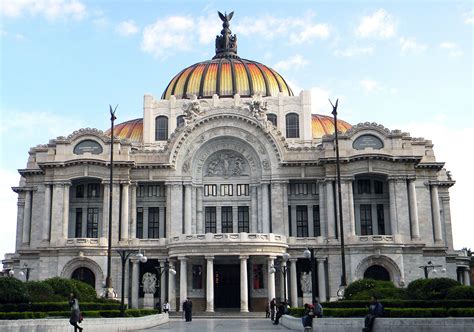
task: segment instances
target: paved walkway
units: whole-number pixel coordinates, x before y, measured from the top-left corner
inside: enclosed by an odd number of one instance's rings
[[[191,322],[186,322],[181,319],[170,319],[169,323],[145,330],[141,330],[144,332],[157,331],[190,332],[242,332],[246,331],[253,332],[278,331],[296,331],[294,330],[290,330],[280,324],[281,325],[273,325],[269,319],[235,319],[195,319]]]

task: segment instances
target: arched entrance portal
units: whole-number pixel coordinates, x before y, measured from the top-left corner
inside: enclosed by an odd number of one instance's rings
[[[71,276],[71,279],[79,280],[88,284],[95,288],[95,276],[93,272],[89,269],[85,267],[81,267],[74,270],[74,271]]]
[[[383,267],[379,265],[371,265],[364,273],[364,279],[370,279],[386,281],[390,281],[390,275],[388,271]]]

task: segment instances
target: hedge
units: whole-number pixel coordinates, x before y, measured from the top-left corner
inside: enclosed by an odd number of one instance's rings
[[[8,320],[40,318],[55,317],[61,317],[68,318],[70,315],[70,310],[66,311],[60,311],[38,312],[0,312],[0,320]],[[88,311],[81,311],[81,312],[85,319],[92,318],[97,318],[104,317],[109,318],[116,317],[120,317],[120,310],[90,310]],[[151,309],[130,309],[125,311],[125,317],[139,317],[156,314],[158,313],[157,310]]]
[[[38,312],[65,311],[69,311],[70,307],[69,303],[65,302],[45,302],[41,303],[32,303],[28,304],[24,303],[16,304],[0,304],[0,312],[25,312],[29,311]],[[91,302],[93,303],[80,303],[80,308],[85,311],[98,310],[120,310],[120,303],[115,301],[111,302],[99,303]]]
[[[34,319],[43,318],[47,317],[47,314],[42,312],[0,312],[0,320],[7,320],[28,319]]]
[[[384,310],[384,317],[396,317],[400,318],[405,317],[434,317],[432,318],[441,317],[474,317],[474,308],[457,308],[453,309],[439,308],[389,308]],[[324,317],[364,317],[368,312],[368,308],[324,308]],[[304,308],[290,308],[289,311],[290,315],[297,317],[302,317],[304,312]]]
[[[448,278],[435,278],[433,279],[418,279],[413,281],[409,283],[406,290],[409,295],[411,299],[427,300],[431,300],[444,299],[447,297],[449,290],[462,284],[452,279]]]
[[[77,280],[71,279],[67,279],[58,277],[54,277],[41,281],[50,285],[53,289],[55,296],[61,298],[64,302],[68,300],[71,293],[75,294],[78,300],[87,301],[95,301],[97,298],[97,294],[94,288],[88,284]]]
[[[361,299],[370,299],[370,297],[374,295],[380,297],[388,297],[399,296],[401,293],[395,286],[391,281],[384,281],[369,279],[361,279],[349,284],[345,290],[344,295],[345,299],[349,300],[358,298]]]
[[[386,308],[454,308],[467,308],[471,307],[474,308],[474,300],[435,300],[431,301],[415,300],[381,300],[382,305]],[[322,304],[323,308],[366,308],[370,301],[348,300],[342,300],[344,301],[331,302],[327,302]]]
[[[28,291],[24,283],[16,278],[5,277],[0,279],[0,303],[26,303],[30,301]]]
[[[453,287],[448,290],[446,298],[449,299],[467,299],[474,300],[474,286],[455,286],[457,287]]]

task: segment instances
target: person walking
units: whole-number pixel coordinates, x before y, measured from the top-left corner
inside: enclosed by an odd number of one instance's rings
[[[187,322],[191,322],[192,320],[192,303],[190,299],[188,297],[185,302],[183,304],[183,309],[185,316],[186,323]]]
[[[320,318],[324,317],[323,316],[323,308],[320,302],[319,303],[319,299],[316,299],[314,305],[314,311],[315,317]]]
[[[306,303],[305,302],[304,309],[305,309],[304,312],[302,319],[302,323],[305,330],[306,331],[312,331],[313,319],[315,317],[314,306],[310,304]]]
[[[271,316],[271,320],[274,321],[275,319],[276,304],[276,300],[274,297],[270,302],[270,308]]]
[[[267,302],[265,310],[266,310],[266,318],[270,318],[270,304],[271,303]]]
[[[285,302],[282,302],[278,305],[277,310],[275,320],[273,324],[276,325],[280,324],[279,323],[279,319],[283,316],[285,312],[285,308],[286,306]]]
[[[163,305],[163,311],[164,313],[168,313],[170,308],[170,305],[166,299]]]
[[[376,296],[372,296],[371,299],[371,303],[369,307],[369,314],[365,316],[364,326],[365,324],[365,326],[362,331],[365,332],[371,332],[376,318],[382,316],[383,314],[383,307]]]
[[[80,310],[79,303],[74,293],[71,293],[70,296],[69,304],[71,308],[71,312],[70,319],[69,321],[72,326],[74,326],[74,332],[80,332],[84,330],[80,326],[79,328],[78,323],[82,322],[82,318]]]

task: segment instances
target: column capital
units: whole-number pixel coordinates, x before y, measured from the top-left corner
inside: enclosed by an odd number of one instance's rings
[[[130,185],[131,183],[131,181],[129,180],[119,180],[119,183],[123,185]]]
[[[243,260],[244,259],[249,259],[249,255],[241,255],[240,254],[239,259]]]
[[[182,186],[183,184],[183,182],[181,181],[165,181],[165,185],[168,186]]]
[[[274,260],[278,257],[276,256],[268,256],[267,259],[267,260],[271,261],[269,260]]]
[[[177,257],[179,261],[184,261],[188,260],[188,257],[184,256],[179,256]]]
[[[285,185],[289,183],[289,180],[282,179],[279,179],[275,180],[271,180],[271,184],[281,185]]]
[[[292,263],[292,264],[297,262],[298,258],[289,258],[288,261]]]
[[[325,262],[327,259],[327,257],[316,257],[316,260],[319,262]]]
[[[214,255],[207,255],[206,254],[205,259],[209,261],[210,260],[214,260],[215,256],[214,258]]]
[[[66,180],[63,180],[59,181],[55,181],[51,182],[53,183],[53,185],[65,186],[69,186],[71,185],[71,181]]]
[[[405,175],[391,175],[390,177],[389,175],[387,179],[390,183],[391,181],[393,182],[402,181],[406,181],[408,177]]]

